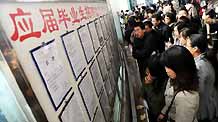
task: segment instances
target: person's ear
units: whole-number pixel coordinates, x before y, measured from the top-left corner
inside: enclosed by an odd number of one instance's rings
[[[193,51],[195,52],[199,52],[199,51],[198,47],[194,46],[196,47],[193,47]]]
[[[145,29],[143,29],[143,32],[145,32]]]

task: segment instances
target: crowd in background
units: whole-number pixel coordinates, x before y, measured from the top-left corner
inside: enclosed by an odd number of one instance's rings
[[[131,10],[120,11],[120,16],[124,31],[124,38],[129,47],[132,51],[132,55],[137,61],[140,75],[143,86],[143,98],[147,101],[149,108],[148,114],[150,122],[164,122],[168,121],[173,122],[216,122],[218,117],[218,63],[217,58],[218,42],[218,18],[217,20],[218,6],[217,1],[213,0],[171,0],[160,1],[156,4],[152,4],[148,6],[135,7]]]

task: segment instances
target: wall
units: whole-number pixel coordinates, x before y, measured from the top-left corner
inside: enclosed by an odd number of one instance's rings
[[[119,14],[121,10],[130,10],[130,4],[129,0],[107,0],[107,3],[110,4],[110,5],[113,15],[116,29],[118,38],[118,40],[122,42],[123,41],[122,32],[120,28],[121,27],[120,24],[120,17],[118,16],[118,12]]]

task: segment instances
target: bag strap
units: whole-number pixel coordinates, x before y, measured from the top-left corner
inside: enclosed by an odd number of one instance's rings
[[[176,96],[179,91],[177,92],[176,92],[172,99],[170,104],[167,110],[166,111],[165,115],[168,116],[170,110],[174,101]]]

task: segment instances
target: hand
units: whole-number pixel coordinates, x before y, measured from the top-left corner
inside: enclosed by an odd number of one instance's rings
[[[151,84],[152,83],[152,79],[150,77],[146,76],[144,80],[144,83],[147,84]]]
[[[158,122],[160,122],[160,119],[161,121],[164,117],[164,114],[159,114],[158,118],[157,119]]]
[[[212,24],[213,23],[213,19],[210,17],[208,16],[210,15],[207,15],[201,18],[205,19],[204,20],[205,24]]]

